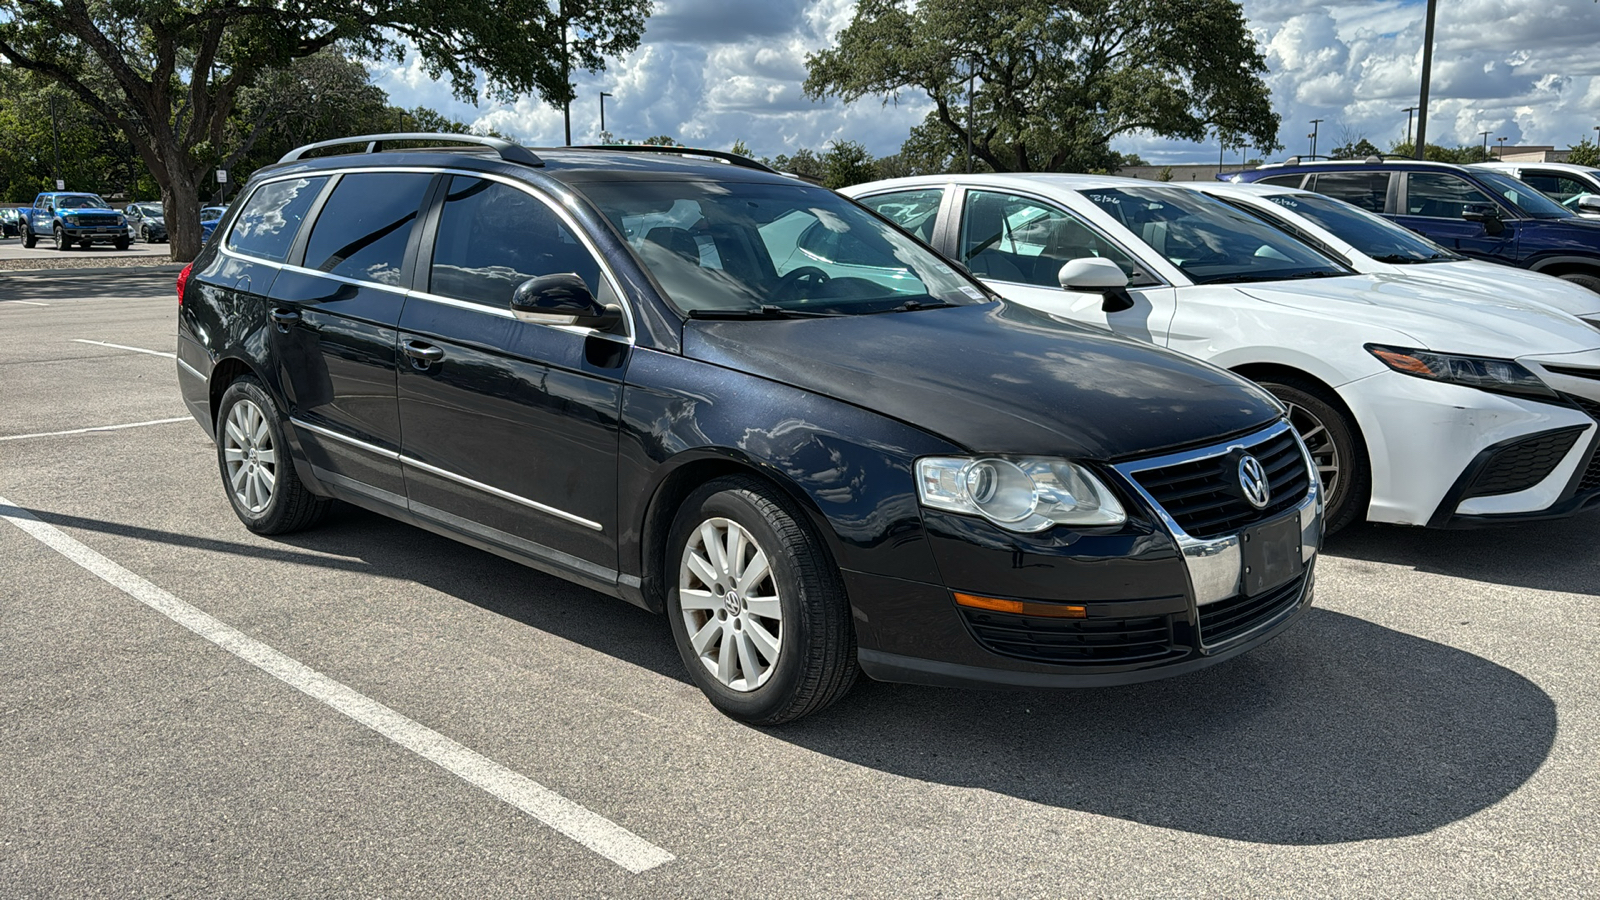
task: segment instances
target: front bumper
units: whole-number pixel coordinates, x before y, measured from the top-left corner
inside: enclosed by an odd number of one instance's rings
[[[1509,396],[1392,373],[1383,373],[1343,385],[1338,391],[1363,429],[1372,475],[1369,521],[1438,527],[1516,521],[1569,515],[1588,506],[1592,498],[1578,497],[1583,475],[1597,446],[1597,422],[1577,406]],[[1533,438],[1573,431],[1577,437],[1537,483],[1506,493],[1480,494],[1480,479],[1495,454]]]
[[[65,235],[74,242],[89,241],[93,243],[114,243],[120,241],[129,240],[129,232],[126,226],[75,226],[62,224],[61,228]]]
[[[1202,539],[1190,536],[1131,474],[1171,464],[1173,457],[1116,466],[1130,521],[1115,533],[1074,532],[1061,527],[1030,536],[1008,532],[979,519],[924,509],[924,522],[943,583],[935,584],[850,571],[844,573],[854,612],[861,668],[877,680],[947,685],[1019,687],[1095,687],[1151,680],[1189,672],[1249,651],[1282,631],[1313,602],[1316,556],[1322,533],[1320,494],[1313,478],[1298,501],[1246,526]],[[1294,530],[1302,570],[1247,597],[1242,537],[1273,525]],[[1050,614],[1042,616],[977,609],[955,603],[956,591],[1037,604]],[[1197,451],[1214,457],[1241,451],[1236,443]],[[1081,618],[1056,616],[1068,604],[1084,608]],[[1298,463],[1309,471],[1310,459],[1294,439]],[[1281,423],[1272,432],[1289,434]]]

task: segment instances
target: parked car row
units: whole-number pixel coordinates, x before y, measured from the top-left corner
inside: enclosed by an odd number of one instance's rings
[[[61,251],[77,246],[88,250],[94,243],[110,243],[120,250],[128,249],[133,240],[149,243],[165,242],[169,239],[163,206],[161,202],[135,202],[118,211],[95,194],[67,192],[46,192],[38,195],[32,206],[15,210],[0,208],[0,236],[21,236],[26,247],[31,249],[41,240],[50,240]],[[202,240],[208,240],[227,207],[209,206],[200,210]]]
[[[186,405],[214,441],[225,494],[247,529],[270,535],[313,526],[338,498],[663,613],[692,678],[716,707],[747,722],[786,722],[832,704],[857,676],[927,684],[1056,687],[1126,683],[1188,672],[1250,650],[1284,630],[1310,606],[1324,526],[1361,518],[1443,526],[1568,513],[1596,500],[1600,478],[1590,480],[1600,389],[1600,331],[1535,297],[1544,278],[1531,275],[1522,300],[1472,290],[1453,253],[1384,234],[1399,250],[1318,220],[1273,219],[1239,197],[1112,178],[984,176],[898,180],[851,189],[864,205],[730,154],[659,148],[530,150],[492,137],[438,136],[462,148],[384,150],[383,134],[300,148],[252,177],[195,262],[179,275],[178,377]],[[1410,278],[1402,253],[1449,258],[1457,281]],[[305,158],[344,142],[367,152]]]

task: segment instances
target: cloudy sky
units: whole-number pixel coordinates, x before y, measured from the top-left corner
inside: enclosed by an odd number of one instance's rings
[[[724,149],[740,138],[758,155],[774,155],[845,139],[862,142],[876,155],[892,154],[927,111],[927,102],[909,94],[896,106],[868,98],[846,107],[834,100],[814,104],[801,93],[806,54],[827,46],[853,15],[854,0],[658,0],[640,49],[602,73],[577,80],[578,99],[573,106],[573,141],[593,142],[599,130],[599,92],[606,91],[606,127],[620,138],[638,139],[664,133],[690,144]],[[1600,126],[1600,9],[1593,0],[1451,0],[1440,5],[1431,96],[1429,140],[1451,145],[1506,136],[1508,144],[1569,145]],[[1273,102],[1284,121],[1278,140],[1294,152],[1307,152],[1311,118],[1321,118],[1319,150],[1361,135],[1384,147],[1406,135],[1405,107],[1417,104],[1425,0],[1243,0],[1247,20],[1267,56]],[[461,103],[409,61],[373,64],[372,75],[398,105],[430,105],[461,120],[493,127],[533,145],[561,144],[561,112],[530,98],[514,104]],[[1136,152],[1154,163],[1215,160],[1218,147],[1172,142],[1142,134],[1117,140],[1116,150]]]

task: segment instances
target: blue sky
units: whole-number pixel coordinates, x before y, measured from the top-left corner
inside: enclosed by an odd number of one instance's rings
[[[665,133],[691,144],[724,149],[740,138],[758,155],[776,155],[837,140],[858,140],[876,155],[892,154],[927,111],[926,100],[910,94],[887,106],[871,98],[846,106],[835,100],[813,103],[800,91],[806,54],[827,46],[853,15],[854,0],[658,0],[641,47],[597,76],[580,76],[573,111],[574,142],[593,141],[599,131],[599,92],[607,91],[606,125],[617,136],[634,140]],[[1452,0],[1439,5],[1429,130],[1431,141],[1455,144],[1507,136],[1507,144],[1571,144],[1600,126],[1600,10],[1592,0]],[[1319,150],[1361,135],[1384,147],[1405,136],[1405,107],[1416,105],[1425,4],[1422,0],[1244,0],[1246,19],[1267,57],[1274,107],[1284,118],[1277,157],[1308,150],[1310,119],[1320,118]],[[373,78],[398,105],[430,105],[467,122],[488,125],[536,146],[562,143],[561,112],[530,98],[511,104],[458,102],[409,60],[372,63]],[[1160,163],[1216,160],[1217,148],[1133,134],[1113,146]]]

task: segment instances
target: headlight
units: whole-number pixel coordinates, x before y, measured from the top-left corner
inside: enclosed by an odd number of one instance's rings
[[[1039,532],[1057,524],[1083,526],[1121,525],[1127,518],[1122,506],[1108,488],[1087,469],[1061,459],[1032,457],[1014,459],[929,457],[917,461],[919,499],[924,506],[964,514],[981,516],[1004,528],[1019,532]]]
[[[1488,391],[1554,399],[1558,395],[1529,370],[1512,360],[1456,355],[1368,344],[1365,349],[1395,372],[1431,380],[1476,388]]]

